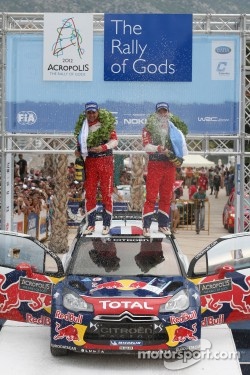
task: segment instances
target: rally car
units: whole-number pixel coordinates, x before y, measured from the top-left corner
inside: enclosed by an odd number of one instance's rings
[[[234,233],[235,229],[235,205],[236,193],[234,189],[229,196],[225,205],[223,209],[222,216],[222,221],[224,228],[228,230],[229,233]],[[249,194],[245,194],[244,197],[244,231],[249,231],[250,211],[249,206],[250,208],[250,198]]]
[[[91,235],[84,235],[84,223],[80,226],[71,248],[60,261],[60,257],[30,236],[9,232],[0,231],[0,319],[6,319],[51,326],[50,346],[52,355],[65,355],[71,351],[82,353],[133,353],[145,351],[175,351],[187,349],[196,350],[199,346],[203,326],[227,323],[250,318],[250,258],[250,233],[240,233],[221,237],[203,250],[188,264],[187,257],[181,252],[173,235],[166,236],[158,231],[156,222],[152,224],[150,239],[142,236],[141,220],[121,214],[114,216],[109,235],[103,236],[101,222],[97,224],[95,232]]]

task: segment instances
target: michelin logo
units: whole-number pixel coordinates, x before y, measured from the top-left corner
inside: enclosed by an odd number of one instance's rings
[[[143,342],[141,341],[137,341],[121,340],[111,340],[110,343],[110,345],[115,346],[120,346],[123,345],[121,346],[129,345],[127,346],[143,345]]]

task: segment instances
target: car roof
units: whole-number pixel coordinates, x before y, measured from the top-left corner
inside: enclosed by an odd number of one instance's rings
[[[87,225],[86,223],[79,228],[79,233],[80,231],[81,236],[92,237],[102,237],[107,238],[108,236],[112,238],[112,232],[113,232],[113,236],[118,236],[116,235],[127,237],[132,236],[142,236],[142,220],[136,219],[126,219],[128,218],[123,219],[113,218],[110,228],[110,235],[103,235],[102,233],[103,225],[102,220],[97,220],[95,224],[95,230],[93,234],[88,235],[84,235],[84,231]],[[158,231],[158,222],[153,222],[150,229],[151,238],[166,238],[166,235]],[[112,231],[115,228],[121,228],[121,233],[117,234],[117,231]],[[136,232],[135,228],[139,229]],[[137,234],[134,233],[137,232]]]

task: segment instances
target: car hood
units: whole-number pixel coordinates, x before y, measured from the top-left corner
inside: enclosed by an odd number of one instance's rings
[[[64,281],[66,287],[72,288],[81,295],[95,297],[138,297],[144,298],[147,297],[156,297],[171,296],[179,289],[187,286],[188,281],[184,277],[180,276],[167,277],[147,276],[134,276],[125,277],[127,276],[97,276],[93,277],[87,276],[68,276]]]

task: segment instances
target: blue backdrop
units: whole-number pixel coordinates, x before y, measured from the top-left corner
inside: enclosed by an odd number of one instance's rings
[[[240,65],[240,40],[238,35],[221,36],[201,35],[193,35],[193,55],[192,82],[172,82],[130,81],[120,82],[104,80],[104,35],[94,35],[94,73],[93,82],[43,81],[42,75],[43,53],[43,34],[14,34],[10,33],[7,37],[6,86],[6,131],[13,133],[72,133],[79,114],[83,110],[85,101],[96,100],[101,106],[113,111],[117,119],[117,130],[119,134],[140,134],[146,117],[155,110],[155,103],[159,101],[165,101],[169,102],[171,112],[182,119],[188,126],[189,134],[237,134],[239,129]],[[217,80],[212,78],[212,45],[214,41],[222,45],[228,42],[233,43],[235,52],[233,79]],[[224,61],[225,55],[218,55],[218,61]]]

